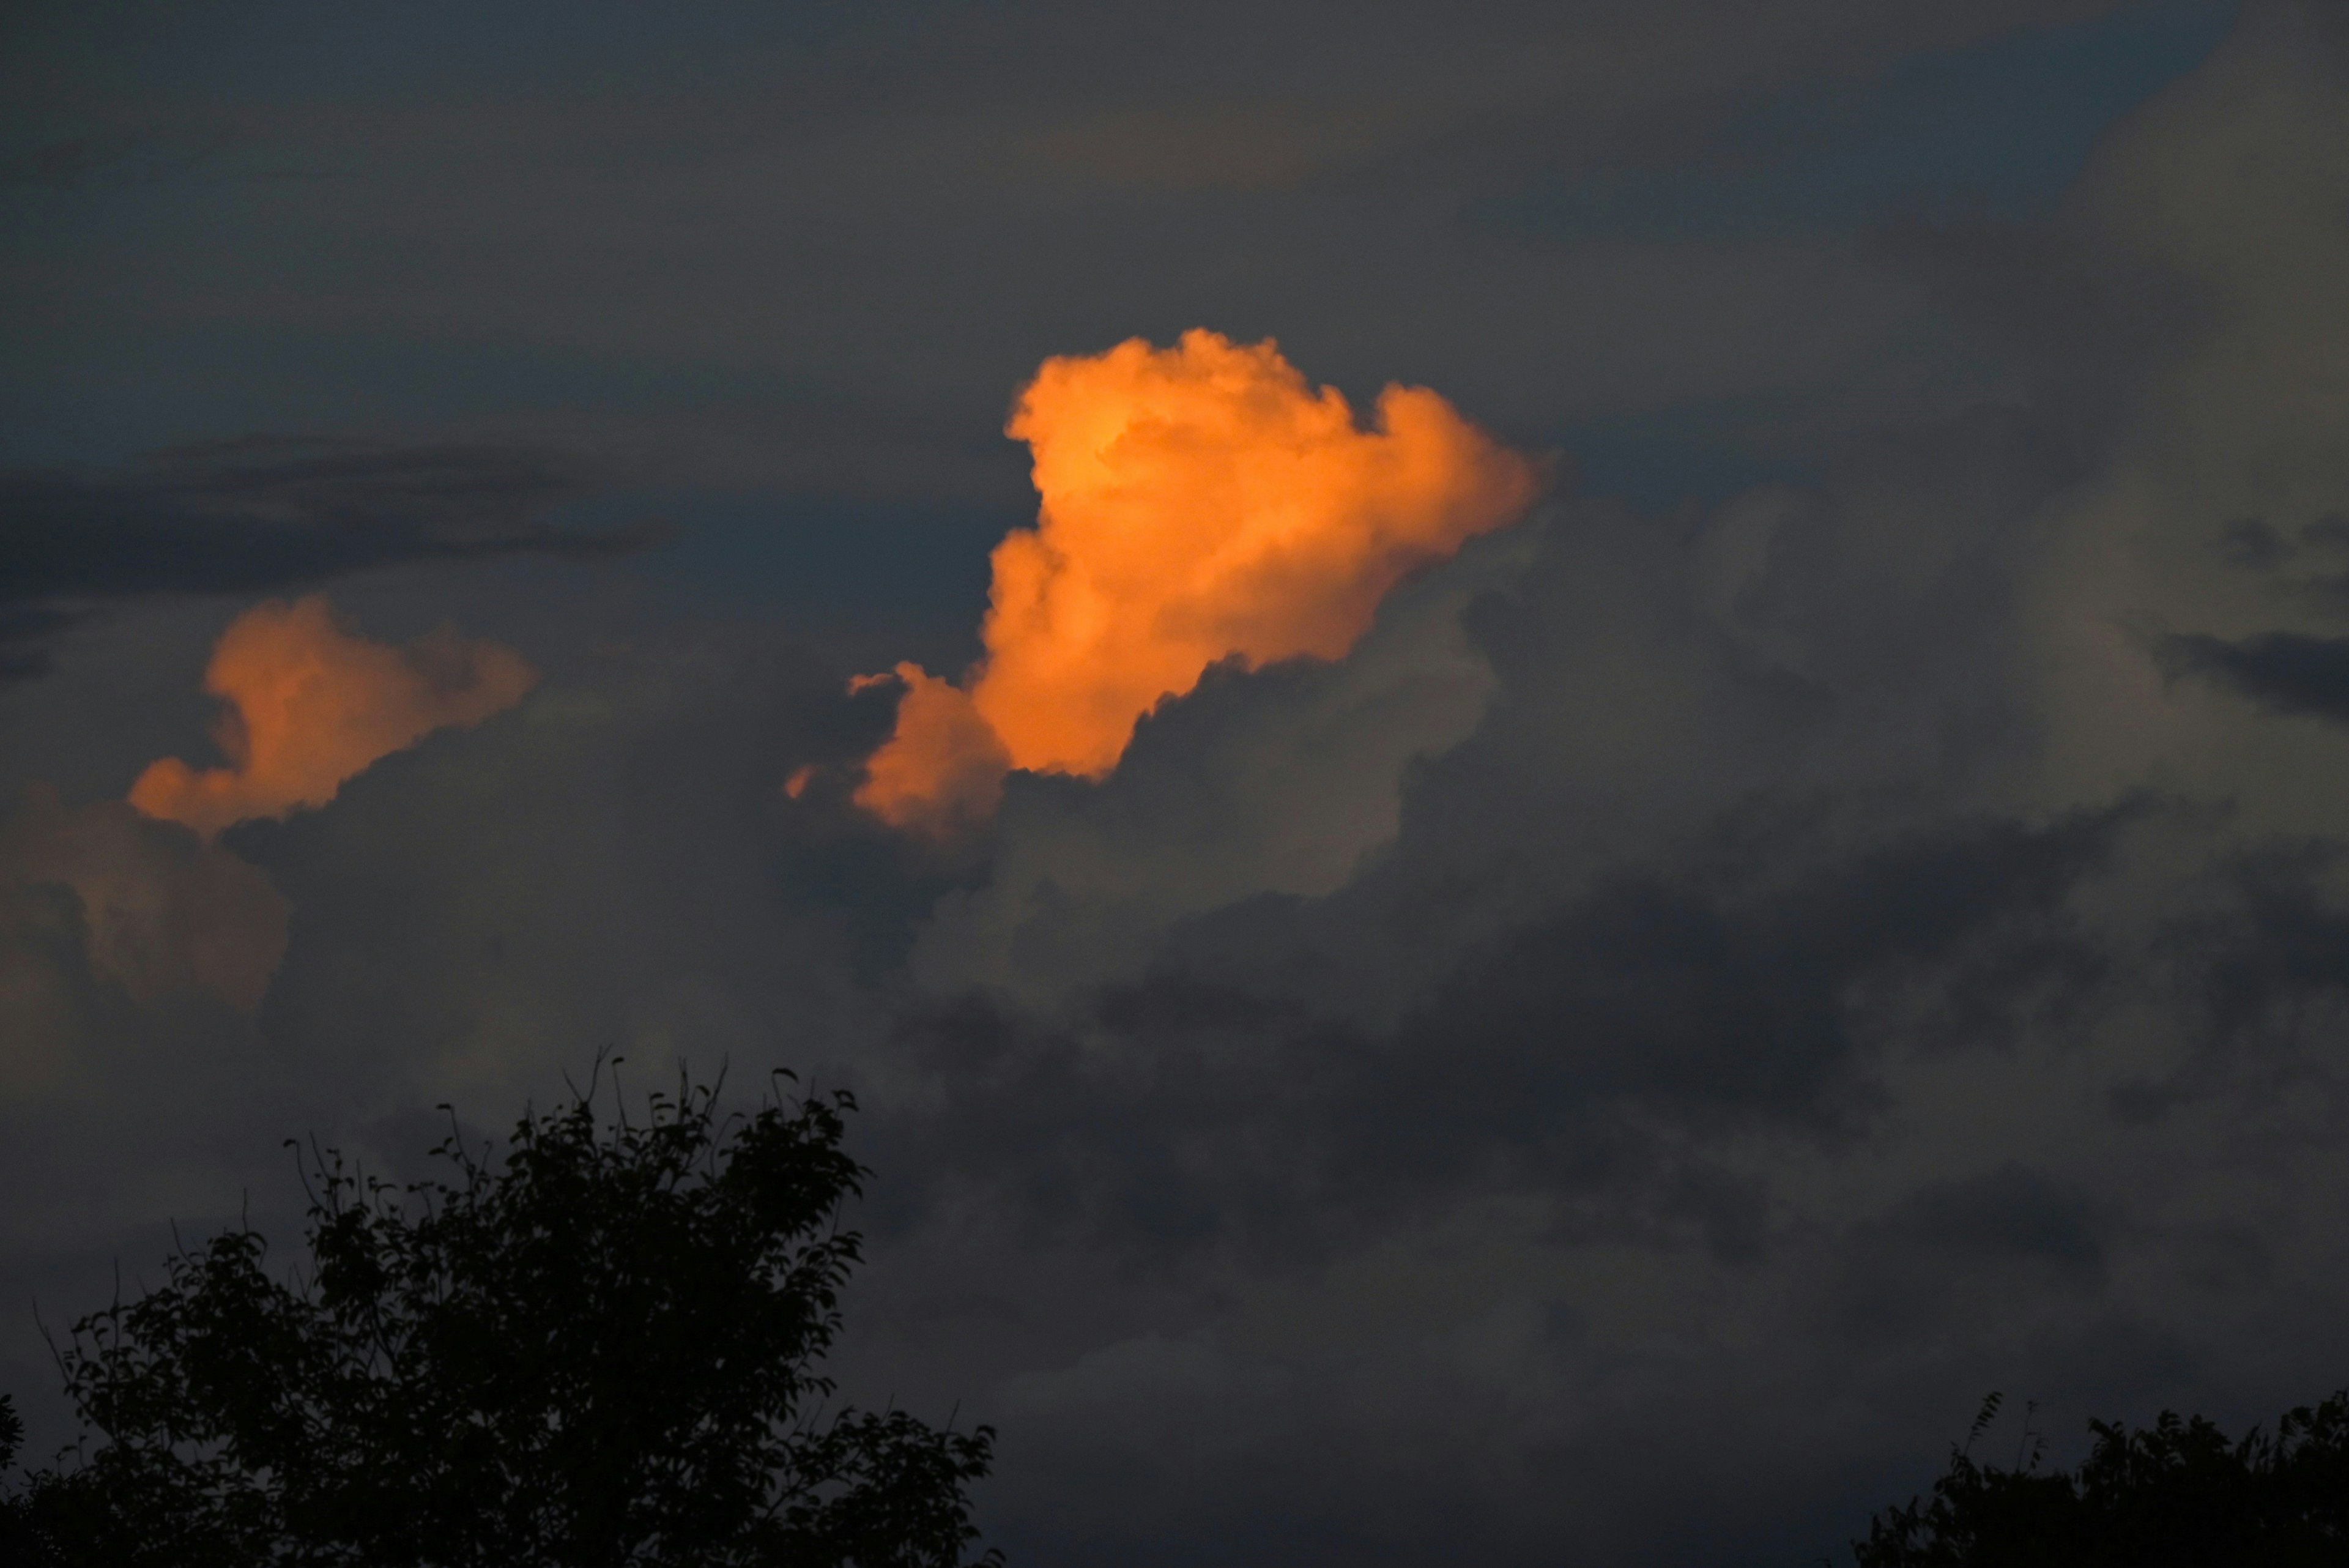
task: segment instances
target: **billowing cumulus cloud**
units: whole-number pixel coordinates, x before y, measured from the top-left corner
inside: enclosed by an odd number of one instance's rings
[[[47,894],[70,895],[64,917],[95,972],[120,985],[136,1000],[147,1002],[191,987],[208,991],[248,1012],[257,1005],[285,951],[290,906],[260,869],[172,825],[148,820],[123,803],[99,802],[69,811],[51,790],[34,789],[0,825],[0,903],[19,923],[31,919]]]
[[[209,836],[235,822],[326,805],[348,778],[438,728],[474,724],[518,701],[536,681],[536,672],[515,651],[492,642],[464,639],[445,626],[401,647],[372,641],[348,629],[323,597],[264,603],[239,618],[222,635],[205,674],[204,689],[227,705],[212,734],[229,765],[199,771],[175,757],[150,764],[130,789],[130,804],[151,817],[184,823]]]
[[[1368,628],[1381,598],[1403,577],[1520,515],[1539,490],[1539,468],[1485,437],[1432,390],[1389,385],[1367,431],[1335,388],[1313,389],[1271,342],[1242,346],[1209,331],[1190,331],[1170,350],[1134,338],[1100,356],[1049,359],[1019,400],[1007,432],[1030,445],[1041,508],[1037,528],[1012,532],[993,552],[991,604],[981,633],[986,653],[957,687],[901,665],[907,691],[896,734],[872,760],[858,801],[890,823],[935,829],[988,811],[1009,769],[1100,778],[1116,767],[1140,718],[1164,699],[1191,692],[1209,665],[1234,655],[1249,669],[1296,657],[1342,658]]]

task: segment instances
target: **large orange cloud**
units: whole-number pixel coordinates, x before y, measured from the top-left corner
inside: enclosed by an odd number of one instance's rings
[[[901,664],[906,689],[893,738],[870,760],[857,802],[891,824],[937,833],[991,812],[1005,773],[1013,768],[1099,778],[1115,768],[1139,719],[1163,699],[1189,692],[1210,664],[1237,654],[1251,668],[1296,656],[1340,659],[1370,626],[1381,597],[1402,578],[1523,514],[1541,484],[1537,465],[1485,437],[1433,390],[1389,385],[1367,431],[1335,388],[1312,389],[1270,341],[1250,346],[1196,329],[1165,350],[1136,338],[1096,357],[1050,358],[1019,399],[1007,433],[1030,444],[1041,508],[1036,528],[1015,530],[993,551],[991,605],[981,631],[985,654],[957,685]]]
[[[347,781],[378,760],[446,725],[471,725],[513,704],[537,681],[536,672],[513,650],[489,641],[465,639],[445,626],[402,647],[373,641],[350,631],[322,596],[264,603],[244,613],[223,632],[205,674],[204,689],[227,705],[212,733],[230,766],[197,771],[177,758],[161,759],[145,769],[130,791],[129,803],[150,816],[180,821],[209,836],[237,821],[326,805]]]

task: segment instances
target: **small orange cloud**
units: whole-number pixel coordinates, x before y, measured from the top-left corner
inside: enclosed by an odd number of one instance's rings
[[[944,837],[991,817],[1000,799],[1004,778],[1014,763],[1002,741],[963,691],[906,661],[896,666],[895,678],[904,683],[894,736],[867,762],[865,778],[854,795],[858,804],[893,825]]]
[[[1250,668],[1297,656],[1340,659],[1370,626],[1381,598],[1401,579],[1522,514],[1541,487],[1538,465],[1486,438],[1433,390],[1389,385],[1367,431],[1335,388],[1313,389],[1270,341],[1247,346],[1197,329],[1166,350],[1135,338],[1097,357],[1050,358],[1020,398],[1006,433],[1030,445],[1041,505],[1037,527],[1012,531],[993,552],[991,606],[981,630],[985,654],[957,685],[901,664],[905,690],[894,735],[869,762],[857,802],[890,824],[938,834],[990,815],[1010,768],[1102,777],[1116,767],[1138,720],[1164,698],[1190,692],[1209,665],[1236,654]]]
[[[234,822],[326,804],[344,783],[386,754],[406,748],[434,729],[474,723],[513,704],[536,683],[537,674],[515,651],[492,642],[466,639],[446,626],[401,647],[369,640],[348,628],[323,597],[312,596],[292,603],[267,601],[244,613],[223,632],[205,674],[204,689],[227,705],[212,733],[230,766],[197,771],[177,758],[160,759],[145,769],[130,791],[129,803],[149,816],[182,822],[210,837]]]

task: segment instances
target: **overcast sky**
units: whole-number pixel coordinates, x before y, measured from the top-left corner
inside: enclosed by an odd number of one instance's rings
[[[2349,1383],[2349,15],[2330,0],[1568,0],[1462,6],[1212,0],[1179,6],[974,0],[184,6],[76,0],[0,16],[0,1375],[48,1444],[68,1431],[34,1311],[55,1330],[240,1210],[289,1232],[301,1198],[281,1140],[312,1133],[401,1173],[434,1141],[436,1103],[496,1130],[613,1047],[645,1078],[675,1061],[854,1088],[870,1250],[838,1362],[848,1392],[1000,1429],[978,1522],[1021,1564],[1813,1564],[1928,1481],[1993,1388],[2073,1457],[2087,1419],[2192,1407],[2239,1425]],[[1374,452],[1381,387],[1430,388],[1480,476],[1426,502],[1442,538],[1349,560],[1343,634],[1198,644],[1104,772],[1036,761],[1003,717],[1016,655],[988,614],[991,549],[1040,520],[1030,446],[1004,432],[1040,366],[1197,328],[1258,344],[1349,400]],[[926,692],[988,757],[950,823],[889,816],[868,784]],[[1172,583],[1239,525],[1204,480],[1137,550]],[[367,702],[264,707],[294,658]],[[1315,525],[1417,527],[1381,478]],[[1136,637],[1198,616],[1112,595]]]

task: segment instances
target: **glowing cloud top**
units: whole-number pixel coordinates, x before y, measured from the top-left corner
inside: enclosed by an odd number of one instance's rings
[[[903,663],[895,672],[906,686],[894,737],[870,760],[857,802],[896,826],[941,834],[991,814],[1011,768],[1100,778],[1116,767],[1138,720],[1163,699],[1190,692],[1210,664],[1237,654],[1251,668],[1293,657],[1342,658],[1370,626],[1381,598],[1400,579],[1522,514],[1540,489],[1537,465],[1485,437],[1433,390],[1388,385],[1367,431],[1335,388],[1314,390],[1269,340],[1249,347],[1196,329],[1168,350],[1134,338],[1096,357],[1050,358],[1020,398],[1006,432],[1030,444],[1041,508],[1037,527],[1012,531],[993,552],[991,605],[981,632],[985,654],[957,685]]]
[[[513,704],[536,683],[537,674],[515,651],[492,642],[465,639],[445,626],[403,647],[369,640],[347,628],[323,596],[262,603],[237,618],[222,635],[206,672],[203,688],[227,705],[212,734],[231,765],[198,772],[178,758],[160,759],[144,770],[129,794],[131,805],[151,817],[177,820],[209,836],[235,822],[326,804],[345,783],[384,755],[404,749],[437,728],[472,724]]]

